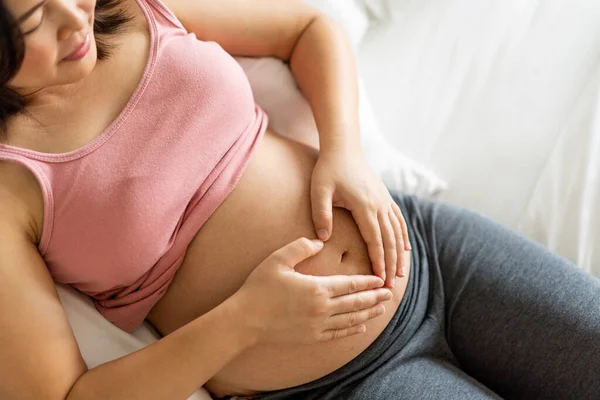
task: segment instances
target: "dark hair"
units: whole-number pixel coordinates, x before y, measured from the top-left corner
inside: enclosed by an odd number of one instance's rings
[[[16,19],[6,8],[2,0],[0,0],[0,143],[4,137],[7,120],[12,116],[24,111],[28,100],[7,86],[8,82],[17,74],[22,64],[25,53],[25,47],[23,34]],[[97,0],[95,11],[94,32],[96,39],[98,60],[103,60],[109,57],[114,47],[110,42],[111,36],[115,35],[124,31],[128,22],[133,19],[120,6],[121,0]]]

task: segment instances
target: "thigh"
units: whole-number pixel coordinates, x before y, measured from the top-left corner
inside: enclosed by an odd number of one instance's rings
[[[405,360],[399,365],[390,364],[378,369],[376,373],[363,380],[356,386],[348,390],[341,398],[352,400],[374,399],[379,400],[395,399],[410,400],[481,400],[486,399],[501,400],[501,398],[491,390],[446,360],[427,356],[420,356]]]
[[[600,279],[584,272],[568,261],[534,242],[475,212],[439,202],[411,197],[412,202],[423,218],[423,225],[433,266],[437,265],[444,287],[445,328],[448,343],[462,369],[504,397],[510,398],[579,399],[597,399],[600,391]]]

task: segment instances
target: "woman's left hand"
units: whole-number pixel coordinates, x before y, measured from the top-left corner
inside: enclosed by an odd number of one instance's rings
[[[343,207],[351,212],[368,247],[368,251],[374,274],[382,278],[388,287],[393,287],[395,283],[395,276],[404,276],[403,254],[405,250],[411,250],[405,221],[400,209],[384,184],[368,164],[361,149],[347,148],[340,150],[321,151],[312,173],[311,186],[311,198],[313,222],[319,238],[324,241],[328,239],[332,231],[332,206]]]

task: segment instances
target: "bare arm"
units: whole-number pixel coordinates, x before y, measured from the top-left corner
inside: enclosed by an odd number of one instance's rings
[[[116,360],[100,365],[84,374],[75,384],[67,400],[119,399],[128,400],[144,400],[185,399],[189,397],[221,369],[246,348],[253,344],[253,337],[240,322],[243,317],[231,301],[227,301],[206,314],[147,347]]]
[[[36,180],[31,175],[12,164],[0,162],[0,398],[20,400],[61,400],[65,398],[72,385],[87,369],[79,351],[76,341],[59,299],[53,282],[44,263],[37,250],[31,229],[33,220],[26,204],[32,204],[25,199],[31,196],[23,182]]]
[[[184,399],[190,396],[219,370],[246,347],[252,344],[255,337],[243,322],[244,318],[231,302],[227,302],[168,336],[141,350],[92,369],[88,371],[48,270],[36,247],[31,229],[33,220],[26,204],[32,203],[23,182],[35,183],[35,178],[16,165],[0,162],[0,398],[18,400],[141,399],[145,400]]]
[[[229,54],[244,56],[273,56],[288,62],[299,86],[311,105],[319,133],[320,149],[347,147],[360,148],[358,112],[358,79],[354,56],[350,42],[341,28],[331,19],[301,0],[163,0],[189,31],[194,32],[199,39],[218,42]]]

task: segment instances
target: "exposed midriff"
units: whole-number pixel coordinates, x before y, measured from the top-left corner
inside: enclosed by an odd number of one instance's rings
[[[211,310],[238,290],[252,271],[275,250],[300,237],[316,238],[311,212],[310,191],[311,175],[319,154],[317,149],[289,139],[268,129],[234,190],[220,205],[198,232],[189,246],[183,262],[164,297],[154,306],[147,318],[164,336]],[[279,389],[298,385],[315,380],[339,368],[357,356],[369,346],[385,328],[402,300],[410,271],[409,267],[406,276],[396,280],[393,299],[384,303],[387,311],[382,315],[368,322],[366,333],[333,341],[309,345],[288,346],[258,345],[247,350],[232,361],[204,386],[216,395],[246,394]],[[316,255],[297,265],[297,271],[312,275],[373,274],[366,245],[350,212],[344,208],[333,207],[333,231],[323,250]],[[405,262],[410,262],[410,253],[404,252]]]

